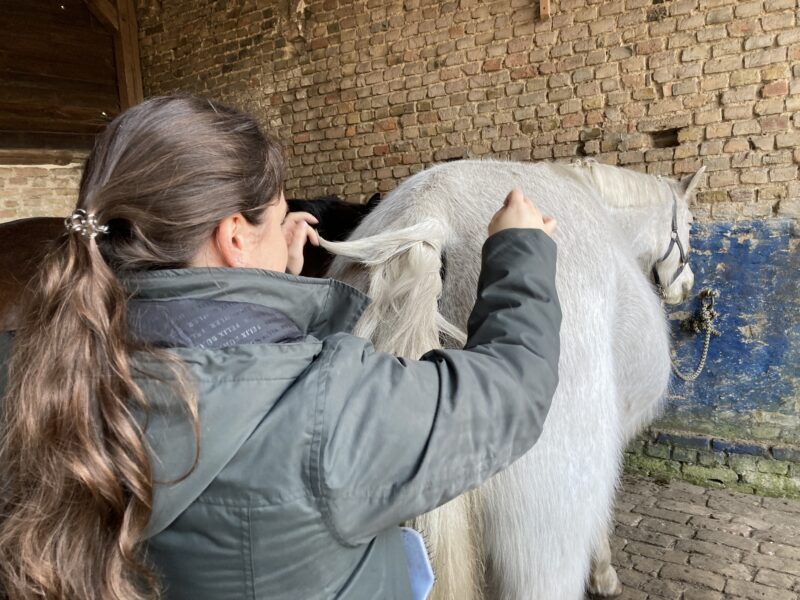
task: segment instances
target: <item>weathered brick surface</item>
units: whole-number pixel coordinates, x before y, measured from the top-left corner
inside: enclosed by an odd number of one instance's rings
[[[675,0],[663,2],[632,0],[554,0],[551,19],[539,20],[537,3],[526,0],[449,0],[334,0],[282,1],[139,0],[140,37],[145,89],[150,94],[182,90],[217,97],[253,112],[287,145],[290,165],[289,192],[302,197],[334,192],[354,200],[394,188],[398,180],[434,162],[456,158],[490,156],[522,160],[563,159],[592,154],[603,161],[663,175],[684,175],[704,164],[709,168],[708,185],[699,196],[698,216],[715,218],[799,216],[800,188],[796,183],[799,152],[793,152],[800,122],[800,42],[796,1]],[[677,147],[657,135],[663,130],[676,130]]]
[[[663,175],[684,175],[704,164],[710,169],[696,211],[700,218],[800,216],[797,138],[800,134],[800,35],[796,0],[739,2],[714,0],[553,0],[552,19],[538,20],[536,3],[525,0],[450,0],[226,0],[139,0],[141,53],[146,94],[186,91],[222,99],[252,112],[287,145],[290,169],[289,192],[297,197],[336,193],[355,200],[393,188],[401,179],[435,162],[464,157],[492,156],[519,160],[564,159],[593,154],[603,161]],[[0,218],[62,212],[75,185],[64,184],[55,170],[56,182],[4,185]],[[675,129],[678,144],[664,146],[658,132]],[[0,180],[12,179],[7,167],[0,167]]]
[[[651,429],[628,447],[625,457],[626,465],[632,472],[667,479],[680,478],[709,487],[727,487],[735,490],[769,496],[800,498],[800,451],[790,446],[771,446],[766,442],[739,442],[689,432],[663,431]]]
[[[796,600],[800,595],[800,501],[762,498],[725,490],[714,490],[678,481],[663,485],[644,477],[625,476],[617,499],[616,528],[611,540],[613,561],[624,587],[622,598],[626,600],[718,600],[729,599]],[[632,514],[653,515],[656,510],[663,510],[662,516],[670,518],[661,521],[651,518],[631,519]],[[759,515],[761,519],[748,525],[733,522],[749,514]],[[759,541],[763,538],[775,537],[776,530],[779,536],[793,535],[783,543]],[[692,530],[688,537],[682,529],[669,532],[678,522],[687,522]]]
[[[69,214],[76,203],[79,182],[83,166],[77,162],[66,166],[46,165],[18,165],[0,165],[0,222],[21,218],[38,216],[65,215]]]

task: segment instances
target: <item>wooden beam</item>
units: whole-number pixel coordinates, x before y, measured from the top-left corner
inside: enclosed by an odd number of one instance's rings
[[[551,11],[550,0],[540,0],[540,18],[544,20],[550,18]]]
[[[58,132],[6,131],[0,130],[0,152],[7,151],[24,150],[41,151],[45,150],[64,151],[77,151],[88,152],[93,147],[95,132],[79,134]],[[5,164],[0,160],[0,164]]]
[[[117,8],[110,0],[84,0],[92,14],[106,27],[116,33],[119,29],[119,16]]]
[[[83,162],[88,154],[88,150],[78,150],[74,151],[68,150],[32,149],[0,149],[0,164],[7,165],[32,165],[41,164],[66,165],[78,162]]]
[[[120,98],[120,108],[124,110],[143,101],[143,93],[136,13],[134,0],[117,0],[117,9],[119,20],[119,27],[114,42]]]

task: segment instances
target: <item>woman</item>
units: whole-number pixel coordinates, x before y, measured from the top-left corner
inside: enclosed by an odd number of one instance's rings
[[[555,245],[548,236],[555,226],[515,189],[490,225],[478,295],[464,351],[433,351],[415,362],[375,352],[368,342],[348,334],[368,300],[340,282],[297,278],[305,242],[317,243],[310,214],[288,217],[282,192],[284,169],[280,147],[265,137],[251,118],[201,98],[153,98],[121,114],[98,138],[85,167],[76,211],[66,223],[68,229],[44,262],[17,338],[0,340],[0,396],[3,400],[0,452],[0,587],[9,598],[130,599],[158,598],[410,598],[409,579],[399,524],[476,486],[529,450],[539,435],[556,385],[560,313],[554,284]]]

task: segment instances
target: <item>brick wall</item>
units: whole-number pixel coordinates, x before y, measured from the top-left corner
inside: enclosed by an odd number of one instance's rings
[[[776,444],[743,442],[703,434],[669,431],[662,431],[654,428],[629,445],[624,457],[626,469],[645,475],[667,480],[680,478],[709,487],[726,487],[749,493],[772,496],[800,498],[800,448],[793,446]]]
[[[63,215],[69,214],[76,204],[82,164],[77,162],[66,165],[0,165],[0,222],[8,221],[24,217]]]
[[[700,194],[699,216],[720,219],[800,215],[800,185],[797,170],[800,154],[800,36],[798,0],[554,0],[552,19],[540,21],[535,0],[354,0],[267,1],[221,2],[140,0],[142,55],[146,94],[185,90],[226,100],[254,113],[287,144],[290,156],[289,191],[298,197],[334,193],[361,200],[376,191],[389,191],[398,180],[434,162],[461,157],[493,156],[523,160],[597,156],[600,160],[654,173],[679,176],[707,166],[707,185]]]
[[[252,112],[287,145],[290,157],[289,191],[297,197],[336,193],[355,200],[395,187],[397,181],[433,162],[461,157],[495,156],[523,160],[593,155],[604,161],[664,175],[682,175],[705,163],[708,172],[697,216],[719,219],[779,216],[800,217],[800,183],[796,177],[800,153],[800,34],[798,0],[564,0],[553,2],[553,18],[539,21],[536,0],[461,1],[415,0],[312,0],[308,2],[263,0],[237,2],[138,0],[146,94],[183,90],[219,98]],[[54,180],[46,183],[42,172],[20,176],[28,167],[0,166],[0,219],[64,212],[74,199],[78,167],[43,167]]]
[[[362,201],[377,191],[388,192],[403,178],[435,162],[464,157],[497,157],[520,160],[563,159],[585,156],[655,174],[680,177],[705,165],[708,172],[694,213],[709,225],[731,227],[730,220],[750,219],[757,225],[800,218],[800,0],[553,0],[552,19],[539,20],[537,0],[283,0],[279,1],[139,0],[140,35],[146,95],[184,90],[230,102],[256,115],[288,147],[290,196],[309,197],[331,193]],[[764,422],[764,414],[792,422],[800,417],[791,400],[775,409],[764,397],[747,406],[716,406],[703,434],[693,419],[672,419],[665,438],[663,419],[628,450],[627,467],[644,472],[776,495],[800,495],[800,456],[794,438]],[[759,318],[760,310],[744,312],[730,301],[738,291],[724,288],[723,324],[731,349],[753,341],[739,339],[737,324]],[[765,265],[791,259],[794,240],[761,244]],[[696,390],[686,392],[682,406],[704,407]],[[702,448],[683,444],[682,439],[702,441]],[[695,345],[684,339],[682,349],[689,353]],[[731,374],[723,368],[715,374],[723,379]],[[725,420],[730,414],[741,415],[740,421]],[[772,345],[765,333],[757,342]],[[706,375],[705,386],[717,385]]]

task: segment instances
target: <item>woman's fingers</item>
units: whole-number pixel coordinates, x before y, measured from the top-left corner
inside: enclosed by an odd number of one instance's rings
[[[286,218],[284,222],[284,226],[288,225],[292,225],[298,222],[304,222],[308,223],[312,225],[317,225],[319,222],[317,218],[310,213],[302,211],[296,211],[287,213]]]
[[[504,208],[509,206],[510,204],[519,202],[525,199],[521,189],[515,186],[509,193],[506,197],[504,203]]]
[[[505,229],[516,228],[528,228],[541,229],[547,232],[542,215],[536,206],[525,196],[520,188],[514,187],[506,197],[503,207],[494,215],[489,225],[489,236]]]
[[[320,244],[318,231],[314,227],[306,226],[307,235],[307,239],[311,244],[315,246],[319,246]]]
[[[301,272],[303,264],[303,248],[305,244],[306,237],[303,230],[309,225],[303,220],[293,220],[289,223],[284,223],[284,230],[287,240],[287,247],[288,253],[287,268],[287,272],[297,275]]]
[[[304,255],[303,251],[306,243],[310,243],[315,246],[319,246],[319,237],[318,233],[309,223],[308,217],[316,223],[318,219],[307,213],[303,213],[303,217],[291,219],[290,223],[284,222],[284,232],[286,236],[288,254],[287,267],[287,271],[298,276],[302,270],[304,262]]]

